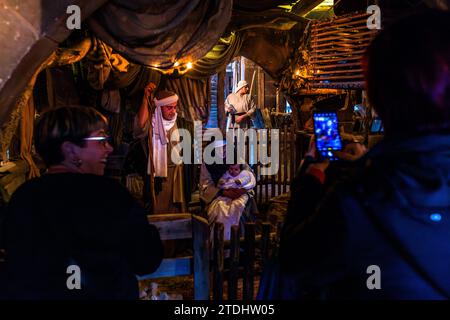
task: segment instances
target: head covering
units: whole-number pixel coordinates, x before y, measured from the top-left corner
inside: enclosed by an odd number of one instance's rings
[[[167,120],[163,118],[161,109],[161,105],[157,105],[154,113],[152,119],[153,135],[152,139],[153,151],[153,161],[154,175],[158,177],[167,177],[168,171],[167,146],[170,141],[170,137],[166,134],[176,125],[177,113],[174,118],[170,120]],[[149,156],[148,169],[148,173],[151,173],[150,167],[152,164]],[[174,131],[175,136],[171,138],[179,139],[178,131]],[[160,102],[173,97],[174,96],[170,96],[161,100],[155,100]],[[164,102],[163,106],[173,102],[168,103]],[[178,100],[178,97],[175,98]]]
[[[177,102],[179,98],[178,97],[176,94],[173,94],[173,95],[163,98],[159,100],[155,98],[154,97],[154,102],[156,107],[160,107],[171,104]]]
[[[236,89],[235,92],[236,93],[242,88],[246,86],[248,86],[248,85],[247,81],[243,80],[242,80],[240,81],[239,81]]]

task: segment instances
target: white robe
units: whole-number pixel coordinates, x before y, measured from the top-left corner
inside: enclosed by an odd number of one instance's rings
[[[223,196],[220,196],[213,200],[208,209],[208,220],[211,230],[214,226],[215,222],[221,222],[224,226],[224,240],[230,240],[231,228],[234,225],[239,225],[239,221],[249,198],[247,193],[234,200]],[[224,190],[232,188],[243,188],[249,191],[255,187],[256,183],[255,177],[250,171],[242,170],[238,176],[232,177],[227,171],[219,181],[218,186],[219,188]]]
[[[228,111],[233,110],[239,114],[246,113],[249,118],[245,121],[244,121],[239,124],[235,123],[233,127],[229,127],[235,129],[239,128],[243,129],[247,128],[249,123],[249,119],[253,117],[257,107],[252,97],[248,94],[243,95],[236,93],[232,93],[227,96],[224,106],[225,108],[225,112],[230,112]]]

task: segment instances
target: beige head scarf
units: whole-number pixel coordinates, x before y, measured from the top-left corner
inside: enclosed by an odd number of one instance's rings
[[[153,135],[152,139],[153,149],[153,158],[154,176],[161,177],[167,177],[167,167],[168,163],[167,154],[167,145],[170,141],[169,142],[168,131],[176,124],[177,114],[173,119],[169,120],[164,119],[162,115],[161,107],[167,105],[171,104],[178,101],[178,96],[175,94],[160,100],[154,99],[154,101],[156,108],[152,118]],[[151,173],[150,168],[151,164],[149,160],[148,167],[148,173]]]

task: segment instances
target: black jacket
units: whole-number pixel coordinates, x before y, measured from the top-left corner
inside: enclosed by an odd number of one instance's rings
[[[11,199],[4,224],[4,244],[7,252],[6,265],[1,275],[3,282],[3,298],[10,299],[137,299],[139,294],[136,276],[150,273],[156,270],[162,259],[163,252],[162,245],[157,229],[148,223],[144,210],[137,204],[125,188],[113,180],[101,176],[66,173],[47,175],[28,181],[17,190]],[[69,265],[77,265],[81,272],[81,289],[68,290],[66,282],[71,274],[66,272]]]
[[[280,254],[282,268],[285,273],[296,277],[297,285],[296,297],[383,299],[441,299],[450,297],[450,207],[450,135],[432,135],[382,141],[353,169],[353,173],[337,183],[328,181],[323,187],[315,177],[302,174],[293,187],[293,192],[282,235]],[[367,282],[373,273],[367,268],[374,265],[380,268],[381,289],[368,289]]]

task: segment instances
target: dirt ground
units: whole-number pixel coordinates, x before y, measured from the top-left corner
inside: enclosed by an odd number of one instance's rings
[[[183,300],[194,300],[194,295],[193,276],[184,276],[186,277],[165,278],[150,280],[144,280],[139,282],[140,289],[141,295],[141,300],[146,300],[150,299],[151,291],[149,288],[151,288],[151,282],[157,283],[159,292],[166,292],[169,296],[179,294],[181,295]],[[242,301],[243,289],[243,284],[242,279],[239,279],[238,288],[237,299]],[[255,276],[254,287],[254,298],[256,298],[259,286],[259,276]],[[228,288],[228,284],[225,280],[223,289],[224,295],[224,299],[227,300],[229,295],[227,294]],[[213,299],[212,293],[211,289],[210,299]]]

